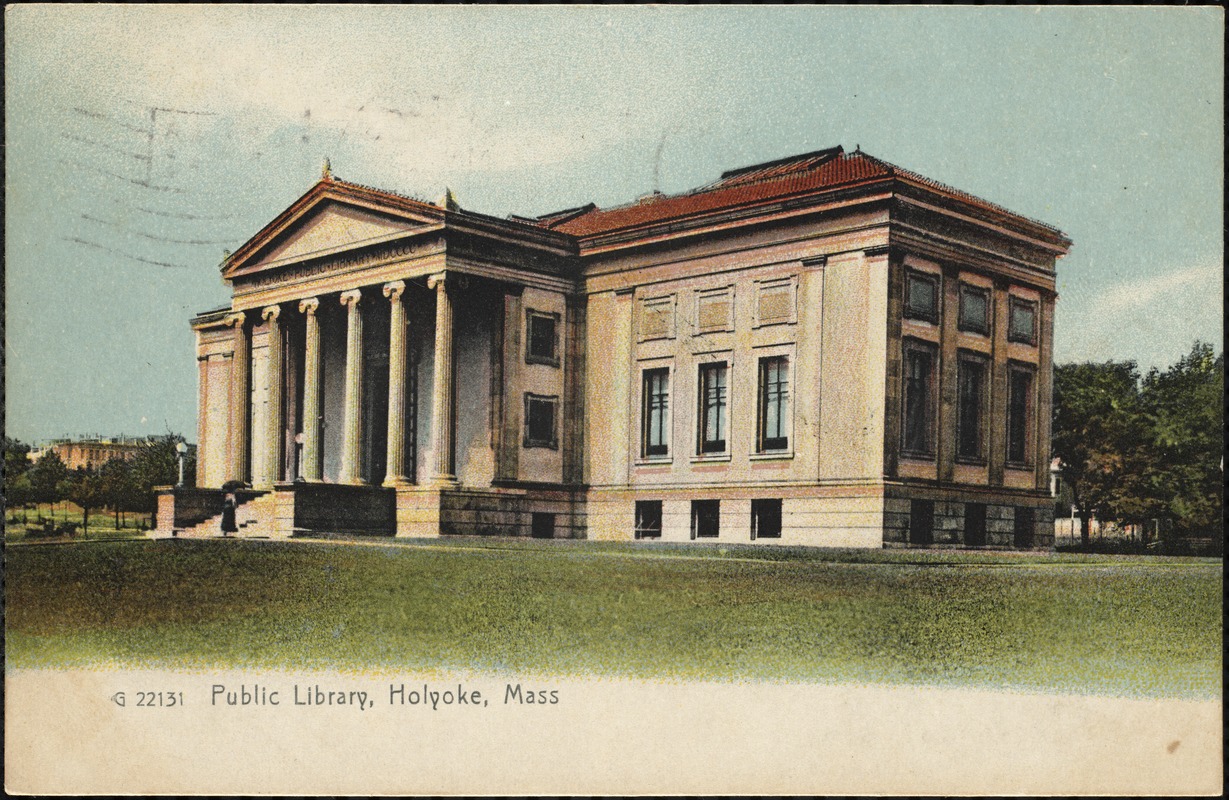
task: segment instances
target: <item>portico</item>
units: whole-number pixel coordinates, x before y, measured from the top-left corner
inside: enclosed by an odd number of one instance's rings
[[[459,506],[475,512],[501,510],[503,528],[530,528],[532,506],[570,504],[575,474],[564,475],[562,450],[578,447],[578,436],[564,436],[544,463],[529,464],[533,475],[522,475],[519,437],[508,435],[521,424],[520,389],[561,398],[565,373],[579,366],[567,358],[550,370],[521,370],[517,364],[522,296],[564,315],[576,283],[563,273],[570,246],[565,237],[547,232],[509,238],[499,229],[525,226],[341,182],[327,173],[313,189],[222,263],[222,275],[234,288],[231,306],[195,318],[201,369],[202,452],[197,482],[201,490],[241,481],[259,493],[252,507],[263,511],[255,524],[275,536],[315,530],[438,535],[447,492],[458,493]],[[370,513],[354,513],[355,498],[362,498]],[[344,486],[345,503],[332,503]]]

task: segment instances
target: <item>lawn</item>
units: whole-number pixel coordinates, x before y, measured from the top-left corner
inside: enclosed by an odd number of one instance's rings
[[[1144,696],[1218,697],[1221,684],[1222,564],[1212,560],[1016,554],[855,551],[462,539],[441,542],[364,544],[285,542],[157,541],[11,546],[6,551],[7,656],[10,667],[94,666],[466,670],[509,674],[612,675],[643,678],[923,684]]]
[[[149,513],[124,512],[117,522],[116,517],[112,512],[100,509],[91,509],[88,529],[83,529],[84,515],[80,507],[65,501],[54,504],[41,504],[25,508],[6,508],[5,542],[19,542],[27,539],[70,539],[59,533],[48,536],[43,534],[44,522],[50,522],[53,526],[76,525],[76,530],[72,538],[93,540],[98,539],[131,538],[144,537],[144,532],[153,524]]]

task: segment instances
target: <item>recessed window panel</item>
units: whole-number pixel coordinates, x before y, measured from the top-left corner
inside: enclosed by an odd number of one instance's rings
[[[1036,344],[1036,304],[1028,301],[1013,297],[1010,301],[1009,310],[1009,326],[1008,337],[1010,341],[1032,344]]]
[[[907,269],[905,275],[905,304],[904,313],[906,318],[922,320],[938,324],[938,276]]]
[[[959,314],[959,330],[978,333],[985,335],[989,333],[989,313],[990,309],[989,294],[988,290],[967,285],[962,285],[960,289]]]

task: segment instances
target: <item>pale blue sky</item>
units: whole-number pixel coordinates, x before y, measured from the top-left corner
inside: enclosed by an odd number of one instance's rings
[[[298,7],[24,6],[6,8],[6,431],[28,441],[62,434],[195,432],[196,371],[189,316],[227,301],[217,268],[223,248],[235,248],[315,182],[325,154],[340,177],[430,199],[450,185],[464,207],[492,214],[537,214],[590,201],[615,205],[657,189],[673,193],[709,182],[725,169],[839,144],[868,152],[1057,226],[1076,242],[1059,266],[1056,359],[1136,359],[1143,367],[1167,365],[1199,338],[1220,344],[1223,315],[1223,10],[1215,8]]]

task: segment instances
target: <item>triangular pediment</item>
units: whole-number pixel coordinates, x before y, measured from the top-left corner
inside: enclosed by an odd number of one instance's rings
[[[432,206],[398,198],[395,204],[383,205],[366,196],[349,197],[345,186],[339,186],[334,182],[317,186],[241,247],[224,265],[224,277],[234,278],[306,260],[324,257],[350,250],[397,239],[438,226]]]
[[[279,262],[312,257],[315,253],[350,248],[398,234],[412,231],[422,225],[402,219],[390,217],[370,210],[332,201],[324,201],[308,213],[263,250],[257,263]]]

